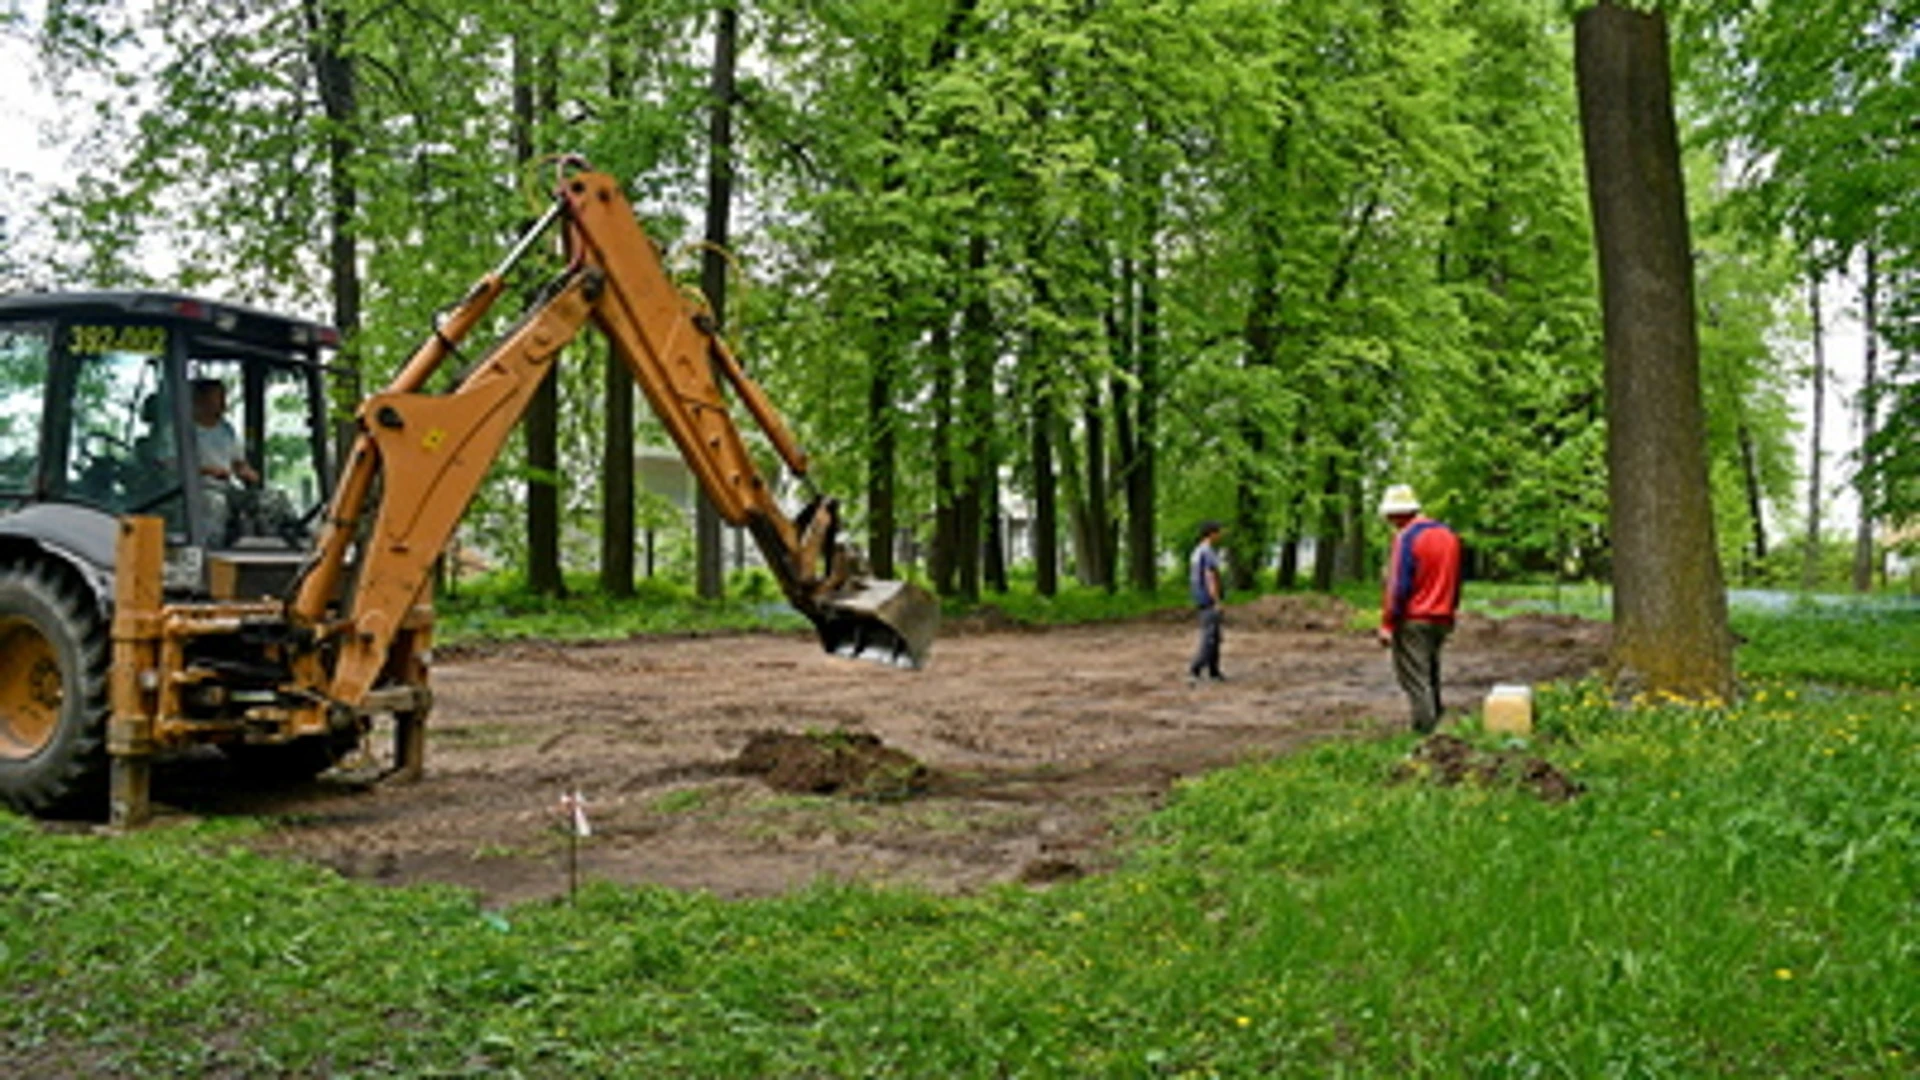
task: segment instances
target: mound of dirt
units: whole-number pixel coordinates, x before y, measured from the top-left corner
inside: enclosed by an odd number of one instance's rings
[[[743,775],[758,776],[777,791],[802,794],[842,794],[856,798],[897,799],[925,792],[930,775],[926,766],[910,755],[886,745],[873,733],[841,730],[828,733],[797,734],[774,731],[756,732],[734,760],[734,770]]]
[[[1554,803],[1569,801],[1582,793],[1585,787],[1541,758],[1513,752],[1482,752],[1458,737],[1435,733],[1414,749],[1408,761],[1396,766],[1391,779],[1398,782],[1424,777],[1441,786],[1452,786],[1469,781],[1485,786],[1517,786],[1531,791],[1544,801]]]
[[[983,604],[963,616],[942,619],[939,632],[942,637],[965,636],[1033,630],[1037,629],[1016,618],[997,606],[990,604]]]
[[[1496,619],[1471,612],[1463,612],[1458,616],[1454,640],[1487,644],[1508,643],[1534,650],[1605,650],[1609,644],[1611,628],[1609,624],[1568,614],[1534,613],[1520,614]]]
[[[1228,617],[1232,625],[1291,631],[1344,631],[1353,617],[1353,608],[1341,598],[1323,594],[1296,593],[1265,595],[1244,604],[1229,606]]]

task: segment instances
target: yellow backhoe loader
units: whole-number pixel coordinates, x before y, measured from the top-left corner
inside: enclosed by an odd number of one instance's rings
[[[148,817],[152,761],[171,751],[208,744],[290,777],[315,775],[361,741],[378,715],[392,716],[394,773],[416,778],[423,768],[432,638],[431,571],[485,475],[564,346],[591,322],[610,342],[723,520],[750,531],[790,603],[811,620],[828,652],[911,668],[925,662],[938,616],[932,596],[907,583],[868,578],[856,553],[840,542],[840,508],[806,483],[809,461],[766,396],[719,337],[709,312],[674,286],[616,179],[574,163],[563,169],[549,209],[420,345],[389,386],[360,403],[352,445],[335,483],[327,457],[321,378],[332,337],[328,328],[186,297],[144,292],[0,298],[0,799],[29,812],[96,812],[104,796],[113,823],[134,826]],[[508,272],[556,228],[568,262],[521,318],[442,394],[425,389],[505,291]],[[796,515],[784,512],[736,425],[727,390],[811,497]],[[239,431],[224,416],[230,395],[240,412]]]

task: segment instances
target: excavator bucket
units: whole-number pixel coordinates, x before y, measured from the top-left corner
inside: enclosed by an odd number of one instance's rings
[[[826,599],[815,621],[824,648],[831,654],[910,668],[920,668],[927,662],[939,617],[939,603],[929,592],[908,582],[856,577]]]

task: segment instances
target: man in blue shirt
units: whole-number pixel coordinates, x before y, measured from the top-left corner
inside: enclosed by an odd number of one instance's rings
[[[1190,593],[1199,613],[1199,646],[1189,666],[1189,684],[1196,684],[1204,678],[1216,682],[1225,682],[1220,667],[1222,624],[1221,601],[1223,594],[1218,543],[1224,532],[1218,521],[1206,521],[1200,527],[1199,541],[1190,558]]]

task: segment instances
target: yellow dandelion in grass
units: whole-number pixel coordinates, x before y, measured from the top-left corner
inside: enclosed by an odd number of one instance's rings
[[[1243,1028],[1250,1026],[1251,1022],[1249,1017],[1243,1015],[1237,1016],[1235,1022],[1238,1027]]]
[[[1774,976],[1778,981],[1791,981],[1794,977],[1793,970],[1783,967],[1775,969]]]

